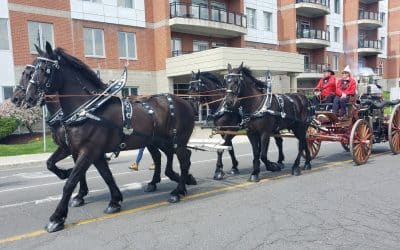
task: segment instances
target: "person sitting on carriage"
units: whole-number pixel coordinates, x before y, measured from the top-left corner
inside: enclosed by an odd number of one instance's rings
[[[348,64],[342,72],[342,78],[338,80],[336,87],[336,96],[333,103],[333,111],[335,114],[344,118],[346,117],[347,113],[346,107],[352,97],[354,97],[356,93],[356,83],[355,79],[351,77],[351,71],[349,66]],[[339,114],[339,107],[341,110],[341,114]]]
[[[335,99],[336,83],[335,72],[328,68],[326,68],[323,73],[323,76],[319,81],[317,85],[314,90],[315,95],[312,100],[313,105],[316,106],[321,103],[333,103],[334,97]]]

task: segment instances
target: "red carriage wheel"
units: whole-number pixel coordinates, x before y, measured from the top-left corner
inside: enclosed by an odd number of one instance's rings
[[[362,119],[358,119],[353,126],[351,131],[350,140],[350,151],[352,155],[353,161],[358,165],[365,164],[370,156],[372,150],[373,140],[373,133],[371,128],[368,122]]]
[[[393,111],[392,112],[389,122],[388,130],[388,134],[389,144],[391,149],[394,154],[399,154],[400,152],[400,104],[399,104],[395,106]]]
[[[307,130],[306,136],[307,140],[307,146],[310,152],[311,159],[314,159],[317,155],[320,149],[321,143],[321,141],[320,140],[313,137],[317,132],[317,131],[318,130],[311,126],[309,126]],[[303,159],[306,156],[304,150],[302,153]]]

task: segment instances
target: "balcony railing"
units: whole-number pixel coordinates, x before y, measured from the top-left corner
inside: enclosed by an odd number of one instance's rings
[[[380,21],[382,22],[382,17],[381,13],[377,12],[373,12],[361,10],[359,10],[359,19],[366,19]]]
[[[364,41],[359,40],[358,44],[358,48],[365,48],[378,49],[382,49],[382,41],[380,40],[362,40]]]
[[[330,6],[330,0],[296,0],[296,3],[309,3],[322,5],[328,7]]]
[[[187,51],[177,50],[173,50],[175,51],[171,51],[171,56],[174,57],[186,54],[190,54],[194,52],[192,51]]]
[[[329,67],[325,64],[304,64],[304,72],[307,73],[323,73],[324,69],[328,68]]]
[[[297,38],[317,39],[321,40],[330,41],[330,35],[329,31],[320,30],[316,29],[297,29]]]
[[[247,24],[246,16],[245,15],[219,8],[211,7],[204,5],[193,4],[187,3],[181,3],[175,2],[170,4],[170,18],[179,17],[206,20],[224,23],[231,24],[239,26],[246,28]]]

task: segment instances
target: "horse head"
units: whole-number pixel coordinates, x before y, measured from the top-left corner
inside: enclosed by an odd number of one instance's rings
[[[244,82],[243,67],[243,61],[240,66],[237,68],[232,68],[231,64],[228,64],[228,73],[225,77],[226,84],[226,88],[225,101],[228,108],[237,108],[239,104],[239,99],[242,95],[243,86]]]
[[[38,101],[44,94],[48,94],[56,92],[60,88],[59,83],[62,83],[59,78],[60,60],[61,59],[53,50],[50,43],[46,42],[46,52],[42,51],[40,48],[35,45],[37,51],[39,55],[36,60],[36,65],[33,73],[26,90],[26,94],[25,101],[28,107],[32,107],[36,105]]]
[[[26,90],[33,73],[35,68],[34,64],[36,63],[34,61],[33,65],[28,64],[23,71],[18,85],[14,88],[13,94],[11,98],[12,103],[18,107],[20,107],[22,103],[25,98]]]

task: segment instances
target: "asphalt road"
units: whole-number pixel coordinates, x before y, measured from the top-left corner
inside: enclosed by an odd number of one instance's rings
[[[155,193],[144,193],[141,188],[152,177],[152,171],[147,169],[151,162],[149,154],[145,154],[138,172],[133,172],[127,168],[135,157],[121,157],[112,161],[111,166],[115,178],[124,195],[123,212],[107,217],[102,213],[109,200],[108,189],[94,168],[90,168],[87,175],[90,192],[86,199],[87,204],[79,208],[70,208],[67,220],[67,229],[50,235],[43,230],[60,197],[64,183],[48,172],[43,164],[36,164],[0,169],[0,249],[220,249],[224,248],[239,249],[400,249],[400,157],[388,153],[388,144],[375,144],[372,157],[366,165],[354,167],[349,153],[344,152],[339,143],[324,143],[311,171],[303,171],[301,176],[295,178],[288,173],[296,152],[296,140],[285,138],[286,170],[279,173],[262,172],[262,181],[256,184],[247,182],[251,169],[252,156],[250,146],[246,143],[235,144],[241,174],[237,176],[227,175],[223,181],[212,180],[215,164],[216,153],[198,151],[193,153],[191,171],[198,181],[198,186],[188,186],[188,197],[178,204],[169,204],[165,201],[175,184],[164,178]],[[272,142],[270,153],[272,161],[277,159],[276,149]],[[224,158],[225,170],[230,170],[230,159]],[[71,165],[71,160],[66,160],[60,166],[67,167]],[[175,159],[174,169],[178,170]]]

